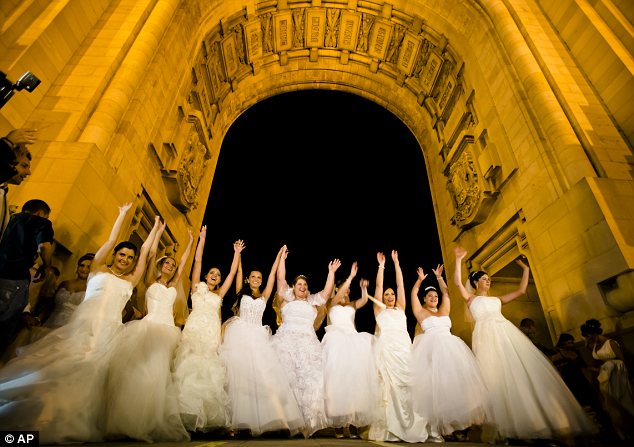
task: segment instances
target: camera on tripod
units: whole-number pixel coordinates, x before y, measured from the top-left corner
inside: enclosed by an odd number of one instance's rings
[[[7,77],[6,73],[0,71],[0,108],[4,106],[14,94],[15,91],[25,90],[31,93],[41,82],[34,74],[29,71],[25,72],[15,83],[11,82]]]

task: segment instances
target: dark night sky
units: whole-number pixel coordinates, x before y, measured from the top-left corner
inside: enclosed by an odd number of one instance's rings
[[[224,276],[228,273],[233,252],[232,241],[243,238],[246,245],[242,258],[246,276],[251,269],[262,270],[265,282],[278,249],[284,244],[288,245],[287,278],[289,284],[297,274],[306,274],[311,292],[317,292],[324,287],[330,259],[339,258],[342,262],[335,279],[346,278],[353,261],[359,261],[359,272],[352,288],[351,299],[360,296],[357,280],[362,277],[370,279],[370,293],[373,294],[377,266],[376,253],[382,250],[387,256],[385,287],[396,287],[390,252],[396,248],[404,272],[407,295],[416,279],[416,267],[421,266],[427,271],[441,261],[441,253],[423,156],[417,142],[405,125],[387,110],[358,96],[333,91],[310,90],[279,95],[256,104],[237,119],[228,132],[223,143],[204,219],[208,227],[203,267],[219,266]],[[357,330],[374,331],[374,319],[370,303],[357,314]],[[408,318],[411,330],[415,323],[410,311]],[[272,323],[268,312],[264,323]],[[230,293],[225,298],[229,307]]]

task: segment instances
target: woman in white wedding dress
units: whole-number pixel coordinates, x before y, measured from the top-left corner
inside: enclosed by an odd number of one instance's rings
[[[408,332],[405,311],[406,306],[404,282],[397,251],[393,250],[392,255],[396,273],[397,293],[391,288],[383,289],[384,275],[386,258],[383,253],[377,253],[378,267],[375,289],[375,296],[382,297],[382,302],[370,297],[374,304],[374,312],[379,331],[376,336],[375,353],[379,376],[380,395],[379,414],[377,420],[370,427],[368,439],[378,441],[390,441],[423,442],[428,438],[424,420],[414,414],[411,395],[412,377],[411,339]]]
[[[181,421],[176,389],[172,377],[172,359],[182,331],[174,325],[174,308],[182,274],[191,252],[193,237],[190,230],[188,242],[177,268],[176,259],[167,255],[156,261],[156,251],[166,224],[161,224],[150,250],[145,278],[147,289],[145,295],[147,315],[140,320],[134,320],[126,324],[114,353],[108,375],[108,404],[106,418],[106,432],[109,438],[126,437],[148,442],[189,441],[189,435]]]
[[[327,304],[329,323],[322,341],[324,373],[325,407],[329,426],[336,428],[336,437],[343,437],[343,433],[347,430],[350,437],[359,437],[355,430],[370,425],[376,418],[378,399],[378,382],[376,366],[373,351],[373,335],[364,332],[358,333],[355,327],[355,312],[368,302],[368,280],[360,280],[362,297],[352,302],[349,297],[351,283],[358,271],[357,263],[355,262],[347,279],[339,285],[335,295]]]
[[[414,339],[412,354],[413,358],[413,384],[412,391],[414,412],[427,422],[428,440],[443,441],[442,435],[449,435],[456,431],[464,430],[474,425],[481,425],[486,421],[489,410],[488,393],[474,355],[464,341],[451,333],[450,300],[446,284],[442,276],[443,266],[439,265],[433,270],[442,293],[442,300],[439,306],[438,291],[432,286],[425,288],[423,304],[419,301],[418,293],[421,285],[427,276],[421,267],[417,268],[418,278],[411,291],[411,301],[413,314],[424,331]]]
[[[269,431],[288,430],[292,436],[304,428],[303,417],[289,383],[286,373],[278,360],[270,340],[270,329],[262,324],[262,317],[268,301],[273,291],[276,274],[282,253],[287,249],[284,245],[278,253],[270,272],[264,290],[260,291],[263,274],[259,271],[251,271],[248,278],[248,291],[243,291],[240,266],[236,279],[238,298],[237,307],[240,313],[226,322],[223,341],[220,352],[227,369],[228,385],[228,392],[230,403],[230,427],[235,430],[249,430],[254,437]]]
[[[233,243],[234,255],[229,274],[221,285],[222,277],[219,268],[212,267],[205,276],[205,282],[201,281],[202,258],[206,236],[206,225],[200,231],[199,243],[196,250],[192,275],[192,311],[187,319],[175,356],[173,377],[177,388],[181,417],[186,428],[190,431],[208,431],[229,426],[229,401],[226,390],[226,370],[219,356],[219,349],[221,342],[221,321],[220,310],[222,299],[230,288],[237,270],[241,252],[245,248],[242,239]]]
[[[455,283],[467,303],[475,321],[472,346],[488,389],[492,410],[493,422],[497,431],[497,437],[519,439],[549,439],[574,437],[594,433],[596,429],[551,363],[520,330],[502,315],[501,306],[523,295],[528,285],[529,267],[520,260],[516,263],[524,270],[518,289],[499,297],[489,296],[491,282],[487,274],[481,271],[472,272],[469,276],[469,285],[475,291],[471,294],[462,283],[461,263],[467,253],[459,246],[455,251],[456,260]]]
[[[102,440],[104,435],[104,420],[107,400],[106,387],[106,373],[122,327],[122,311],[131,294],[134,287],[143,276],[147,253],[158,228],[158,217],[137,258],[136,247],[130,241],[115,245],[127,211],[132,207],[130,203],[119,207],[119,215],[106,242],[96,253],[92,263],[84,301],[79,305],[68,323],[27,347],[0,371],[0,430],[39,430],[41,443],[90,442]],[[114,247],[114,261],[110,266],[106,262]]]
[[[286,271],[285,261],[289,251],[283,251],[277,271],[278,299],[282,315],[282,324],[272,339],[273,345],[280,361],[288,376],[291,387],[297,399],[304,418],[303,436],[308,437],[317,431],[327,427],[324,404],[324,391],[321,346],[313,326],[317,312],[315,307],[323,305],[334,289],[334,276],[341,263],[338,259],[331,261],[328,267],[329,271],[324,289],[317,294],[310,294],[305,276],[297,276],[291,288],[285,279]]]

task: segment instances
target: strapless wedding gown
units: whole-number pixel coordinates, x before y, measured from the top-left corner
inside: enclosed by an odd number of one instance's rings
[[[191,431],[205,431],[228,426],[229,401],[226,391],[226,372],[219,356],[219,349],[221,341],[221,328],[220,309],[222,301],[220,296],[209,290],[205,282],[195,284],[192,296],[192,310],[185,324],[175,356],[173,377],[176,385],[181,415],[185,427]]]
[[[413,345],[413,385],[412,390],[414,411],[427,421],[429,434],[433,436],[449,434],[457,430],[462,430],[474,425],[481,425],[486,421],[489,411],[488,393],[474,355],[464,341],[450,332],[451,321],[449,316],[429,316],[420,323],[423,333],[415,337]]]
[[[325,328],[326,332],[322,340],[324,373],[325,404],[329,427],[342,427],[350,425],[357,427],[367,426],[374,422],[377,416],[378,398],[378,374],[373,353],[373,335],[363,332],[357,332],[354,321],[356,310],[353,305],[342,306],[337,304],[328,309],[330,324]]]
[[[106,376],[114,348],[122,327],[122,312],[132,293],[133,287],[130,282],[105,272],[97,272],[89,276],[85,298],[75,311],[67,324],[53,331],[38,341],[25,347],[17,358],[8,363],[0,372],[0,430],[39,430],[41,443],[60,443],[82,441],[103,441],[106,403]]]
[[[498,297],[477,296],[470,302],[470,310],[476,323],[473,334],[472,347],[488,389],[493,413],[493,420],[500,437],[523,439],[550,439],[562,436],[582,435],[594,432],[595,427],[586,415],[551,363],[520,330],[501,314],[501,302]]]
[[[314,305],[324,305],[325,301],[319,293],[308,297],[308,301],[300,300],[287,301],[282,308],[282,324],[272,339],[275,350],[282,366],[288,377],[291,387],[294,392],[303,415],[305,426],[304,433],[306,437],[321,429],[327,427],[324,405],[324,393],[321,345],[315,333],[313,325],[317,312]]]
[[[231,410],[230,419],[232,429],[250,429],[252,434],[256,436],[268,431],[288,429],[292,436],[304,428],[303,417],[289,383],[286,373],[278,360],[270,340],[270,329],[262,324],[262,316],[266,306],[265,298],[256,299],[244,294],[240,300],[239,315],[229,320],[225,328],[223,343],[221,347],[221,357],[227,367],[228,385],[228,392]]]
[[[376,361],[379,373],[380,395],[379,417],[370,428],[369,439],[379,441],[391,441],[424,442],[427,438],[426,421],[413,412],[411,391],[412,381],[412,373],[411,340],[407,331],[405,312],[396,308],[383,310],[377,315],[376,319],[380,332],[376,338],[375,349]]]
[[[126,324],[119,339],[109,370],[107,395],[108,399],[108,409],[106,419],[106,432],[110,438],[127,437],[148,442],[189,441],[189,435],[181,421],[177,395],[171,372],[172,359],[181,331],[174,325],[173,310],[177,292],[174,287],[167,288],[164,284],[154,283],[147,290],[145,296],[148,313],[142,320],[134,320]]]

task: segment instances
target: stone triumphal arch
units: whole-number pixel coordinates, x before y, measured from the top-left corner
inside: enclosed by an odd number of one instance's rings
[[[522,253],[532,265],[532,293],[537,316],[547,323],[551,338],[564,331],[574,332],[587,317],[600,317],[608,331],[616,330],[630,348],[634,324],[634,221],[633,202],[634,80],[634,6],[625,0],[367,0],[95,0],[5,1],[0,6],[1,69],[13,80],[29,69],[43,81],[33,93],[19,92],[0,110],[0,131],[27,126],[39,128],[31,178],[10,192],[10,203],[17,206],[36,196],[50,203],[58,242],[56,262],[69,273],[77,256],[105,239],[119,203],[135,198],[136,210],[125,235],[143,238],[156,212],[170,223],[161,245],[169,253],[185,240],[187,227],[200,225],[225,132],[240,114],[257,102],[280,93],[304,89],[334,89],[360,95],[388,109],[409,127],[423,150],[446,265],[451,265],[453,245],[462,244],[469,250],[469,267],[487,270],[510,288],[518,279],[511,262]],[[455,325],[463,336],[468,326],[457,317]],[[275,129],[283,139],[284,122]]]

